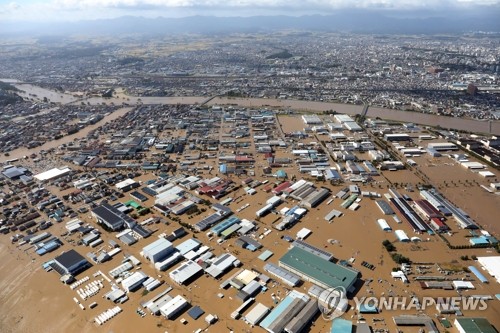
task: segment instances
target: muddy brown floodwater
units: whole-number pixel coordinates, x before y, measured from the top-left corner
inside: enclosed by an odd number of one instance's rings
[[[408,122],[432,126],[440,126],[444,128],[451,128],[459,130],[465,130],[473,132],[488,133],[497,135],[500,134],[500,121],[491,121],[491,132],[490,129],[490,122],[486,121],[464,118],[459,118],[414,112],[397,110],[375,107],[370,107],[367,114],[368,117],[378,117],[397,121]],[[216,97],[208,104],[235,104],[248,107],[260,107],[264,106],[279,107],[303,110],[316,111],[320,111],[333,110],[339,113],[343,113],[353,115],[361,113],[363,106],[337,103],[323,102],[317,102],[292,100],[246,98],[222,98]]]
[[[87,98],[76,97],[67,93],[61,93],[29,84],[18,83],[14,85],[25,92],[20,96],[31,98],[43,99],[44,97],[53,102],[65,103],[86,102],[92,105],[105,104],[161,104],[199,104],[206,101],[207,97],[194,96],[174,97],[143,97],[127,96],[120,90],[118,95],[114,98],[91,97]],[[404,122],[413,122],[419,124],[482,133],[488,133],[500,136],[500,121],[479,120],[467,118],[459,118],[415,112],[397,110],[377,107],[370,107],[367,114],[368,117],[377,117]],[[207,103],[208,105],[227,104],[235,104],[247,107],[278,107],[312,111],[325,111],[329,110],[352,115],[361,113],[364,106],[327,102],[321,102],[257,98],[237,98],[215,97]]]
[[[107,115],[102,119],[96,123],[88,126],[82,129],[77,133],[65,136],[57,140],[49,141],[38,147],[30,149],[23,147],[13,150],[9,153],[9,157],[2,157],[2,159],[9,159],[22,158],[29,155],[34,153],[36,154],[43,150],[47,150],[51,148],[55,148],[61,145],[61,144],[68,143],[76,139],[82,138],[86,137],[89,132],[108,122],[118,118],[124,115],[132,109],[132,107],[126,107],[118,109],[114,112]]]

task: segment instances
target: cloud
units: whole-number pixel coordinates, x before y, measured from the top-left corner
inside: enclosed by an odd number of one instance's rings
[[[0,5],[0,20],[7,20],[12,21],[19,20],[36,21],[94,19],[116,17],[126,15],[138,15],[151,17],[158,16],[180,16],[200,14],[213,15],[219,13],[225,16],[238,15],[243,12],[248,14],[255,13],[263,14],[267,11],[274,14],[278,12],[282,14],[319,13],[329,14],[337,9],[354,8],[397,10],[415,10],[422,9],[429,10],[460,9],[485,5],[500,5],[500,0],[363,0],[29,0],[20,5],[14,2],[4,5]]]

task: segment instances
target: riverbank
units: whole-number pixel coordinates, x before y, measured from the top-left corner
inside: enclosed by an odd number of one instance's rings
[[[485,121],[468,118],[459,118],[423,113],[375,107],[369,107],[367,117],[373,118],[378,117],[389,120],[414,123],[429,126],[439,126],[443,128],[496,135],[500,135],[500,120]],[[41,100],[45,97],[53,102],[68,103],[83,102],[98,105],[103,103],[120,105],[124,103],[129,105],[144,104],[148,105],[163,104],[199,104],[208,99],[206,96],[153,97],[140,97],[124,95],[122,91],[116,98],[93,97],[81,99],[67,93],[59,93],[29,84],[18,83],[14,86],[26,92],[21,96],[33,98],[35,94],[37,99]],[[215,97],[206,105],[219,105],[234,104],[252,108],[269,107],[311,111],[312,112],[322,112],[330,110],[351,115],[361,114],[363,105],[356,105],[327,102],[304,101],[289,99],[239,98]]]

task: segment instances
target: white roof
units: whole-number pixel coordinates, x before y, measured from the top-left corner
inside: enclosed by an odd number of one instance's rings
[[[246,285],[248,284],[254,280],[259,276],[259,274],[253,271],[246,269],[245,269],[234,278],[239,281]]]
[[[481,169],[485,168],[485,165],[481,163],[477,162],[461,162],[462,166],[463,166],[470,169]]]
[[[283,208],[278,212],[282,215],[285,215],[290,209],[291,208],[285,207]]]
[[[289,187],[292,191],[297,189],[303,185],[304,185],[308,182],[306,180],[302,179],[298,181],[293,184]]]
[[[343,122],[352,122],[353,120],[349,115],[343,114],[336,114],[338,115],[334,115],[334,117],[337,121],[342,123]]]
[[[41,181],[50,180],[59,177],[70,172],[72,170],[71,169],[67,167],[64,167],[60,168],[54,168],[36,175],[33,177]]]
[[[404,282],[406,283],[408,280],[408,279],[404,273],[405,272],[399,271],[395,272],[391,272],[391,276],[394,278],[399,278]]]
[[[388,230],[392,230],[392,229],[389,225],[385,219],[377,219],[377,222],[382,229],[388,231]]]
[[[475,289],[474,285],[469,281],[465,281],[455,280],[457,281],[453,281],[452,283],[455,289]]]
[[[399,240],[400,241],[410,241],[410,240],[406,233],[402,230],[395,230],[395,233]]]
[[[164,316],[169,317],[174,313],[178,311],[178,309],[183,307],[188,303],[186,299],[180,295],[178,295],[160,307],[160,311]]]
[[[294,213],[296,215],[300,216],[300,217],[304,215],[307,211],[307,209],[303,208],[299,208],[295,210]]]
[[[201,245],[201,242],[199,240],[192,238],[191,239],[187,239],[187,240],[181,243],[175,247],[179,252],[183,255],[197,248]]]
[[[478,257],[477,260],[486,271],[497,280],[498,283],[500,283],[500,256],[491,256],[487,257]]]
[[[267,314],[270,310],[269,308],[261,303],[258,303],[245,317],[248,322],[252,325],[255,325],[259,323]]]
[[[181,284],[188,280],[196,274],[202,270],[202,267],[193,261],[187,261],[181,265],[171,272],[169,274],[170,278],[174,281],[180,284]]]
[[[266,204],[269,204],[276,205],[282,201],[282,199],[278,196],[274,196],[272,197],[266,201]]]
[[[156,197],[157,200],[164,199],[162,198],[170,196],[174,195],[178,195],[182,193],[184,193],[185,190],[182,187],[178,186],[171,186],[171,184],[167,184],[167,185],[161,188],[155,190],[159,193]],[[160,194],[160,190],[166,188],[168,188],[167,189],[163,191]]]
[[[122,283],[123,288],[128,290],[128,289],[133,287],[140,283],[148,278],[148,277],[145,273],[141,271],[137,271],[130,276],[123,280]]]
[[[297,238],[301,239],[305,239],[306,237],[310,235],[311,232],[312,231],[306,228],[302,228],[298,233],[297,231]]]
[[[128,178],[116,184],[115,186],[117,189],[121,189],[125,187],[129,186],[136,183],[137,182],[132,179]]]

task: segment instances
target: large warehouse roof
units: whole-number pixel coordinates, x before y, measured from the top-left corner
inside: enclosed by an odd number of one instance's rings
[[[469,333],[497,333],[496,329],[492,326],[486,318],[456,318],[455,323],[460,332]]]
[[[294,272],[299,272],[310,279],[329,287],[343,287],[347,290],[354,284],[358,276],[358,272],[348,268],[338,265],[297,247],[292,247],[280,260],[280,265],[293,269]]]
[[[490,256],[486,257],[478,257],[477,260],[486,271],[497,280],[498,283],[500,283],[500,256]]]
[[[36,175],[33,177],[41,181],[49,180],[57,178],[66,174],[70,172],[72,170],[67,167],[62,167],[64,168],[54,168]]]

